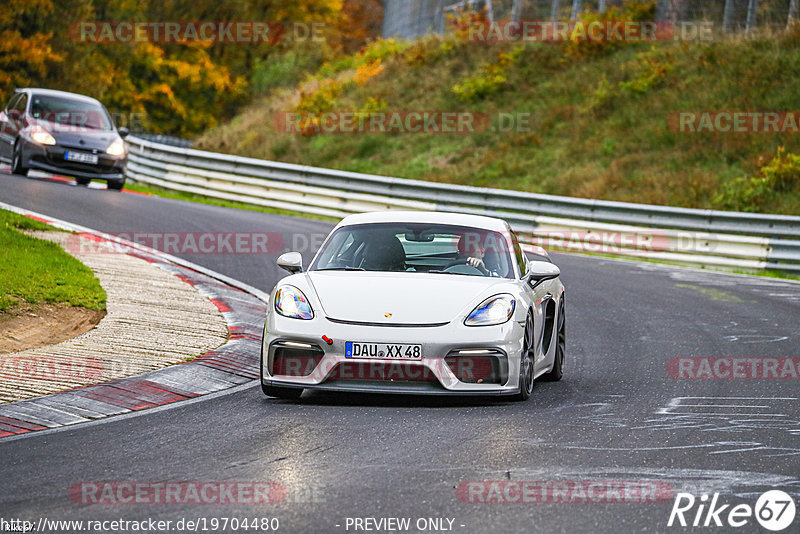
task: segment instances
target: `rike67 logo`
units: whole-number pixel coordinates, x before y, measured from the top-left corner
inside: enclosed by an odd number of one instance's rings
[[[788,493],[778,490],[764,492],[757,500],[754,507],[744,503],[733,506],[729,504],[719,504],[719,493],[715,493],[710,500],[708,494],[703,494],[699,499],[689,493],[680,492],[676,496],[668,522],[667,526],[720,527],[728,527],[737,528],[752,524],[753,519],[765,529],[776,532],[784,530],[794,522],[796,511],[794,499]]]

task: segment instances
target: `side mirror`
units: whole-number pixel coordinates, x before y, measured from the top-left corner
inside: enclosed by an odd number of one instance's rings
[[[529,261],[527,264],[527,269],[525,275],[523,276],[523,280],[535,287],[542,282],[556,278],[560,275],[560,269],[552,263],[544,261]]]
[[[126,127],[119,127],[117,131],[121,138],[123,138],[123,139],[128,136],[130,132],[128,128]]]
[[[303,267],[302,264],[302,255],[298,252],[286,252],[277,258],[277,265],[292,274],[299,272],[302,272]]]

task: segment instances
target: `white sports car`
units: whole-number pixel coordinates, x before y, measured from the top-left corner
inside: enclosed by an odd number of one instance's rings
[[[543,250],[527,259],[508,223],[499,219],[462,214],[392,211],[348,216],[335,227],[305,271],[299,252],[287,252],[278,258],[278,265],[293,274],[279,281],[270,297],[261,350],[261,384],[265,395],[282,398],[299,398],[304,389],[421,394],[511,395],[522,401],[530,396],[535,379],[561,380],[565,354],[565,302],[559,269]]]

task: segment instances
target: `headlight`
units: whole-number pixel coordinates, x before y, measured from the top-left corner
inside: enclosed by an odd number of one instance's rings
[[[498,325],[506,322],[512,317],[515,307],[515,300],[511,294],[500,294],[488,298],[478,305],[469,315],[463,323],[467,326],[481,326]]]
[[[286,317],[308,320],[313,318],[313,312],[309,303],[302,291],[295,287],[287,285],[280,288],[276,291],[274,302],[275,310],[280,314]]]
[[[46,130],[40,126],[35,126],[31,131],[31,138],[36,142],[43,145],[55,145],[56,141],[52,135]]]
[[[125,151],[124,143],[121,139],[117,139],[107,148],[106,153],[110,155],[117,156],[124,155]]]

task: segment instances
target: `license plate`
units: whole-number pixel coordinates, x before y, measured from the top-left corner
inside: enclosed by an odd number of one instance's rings
[[[391,359],[416,360],[422,359],[422,346],[418,344],[398,344],[376,343],[366,343],[349,341],[345,343],[345,358]]]
[[[80,163],[97,164],[98,162],[98,156],[94,154],[91,154],[79,152],[67,151],[65,154],[65,159],[69,161],[82,162]]]

